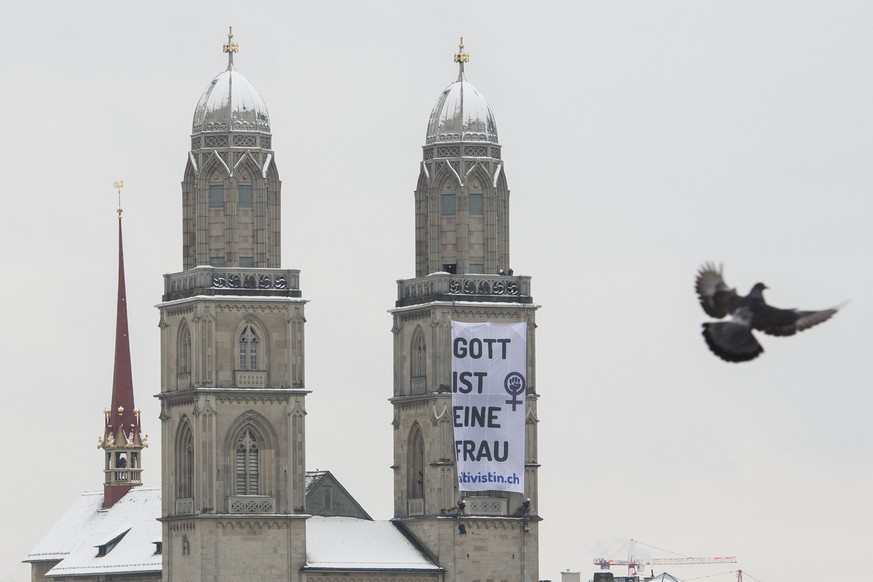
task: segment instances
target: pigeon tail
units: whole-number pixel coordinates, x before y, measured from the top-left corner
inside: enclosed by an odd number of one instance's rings
[[[727,362],[743,362],[751,360],[759,356],[764,350],[752,334],[749,326],[737,321],[726,321],[724,322],[708,322],[702,324],[703,330],[702,334],[709,348],[716,355]]]

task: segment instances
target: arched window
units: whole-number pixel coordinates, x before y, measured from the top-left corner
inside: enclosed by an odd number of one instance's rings
[[[409,499],[419,499],[424,498],[424,441],[420,426],[416,423],[411,430],[408,445],[408,459],[407,490]]]
[[[235,450],[235,495],[259,495],[260,459],[260,446],[256,436],[251,429],[245,428],[237,440]]]
[[[426,344],[424,334],[419,326],[414,333],[411,347],[412,351],[411,358],[411,378],[417,378],[426,376]]]
[[[178,346],[178,373],[181,374],[190,373],[191,365],[191,336],[190,331],[186,323],[183,321],[180,328]]]
[[[193,438],[191,427],[188,421],[184,420],[178,434],[176,455],[177,469],[177,481],[176,485],[177,493],[177,498],[193,498],[193,492],[194,461]]]
[[[239,370],[258,370],[259,360],[259,346],[260,340],[256,330],[253,325],[246,325],[241,334],[239,340]]]
[[[468,186],[468,211],[470,215],[479,216],[484,215],[484,200],[482,184],[478,179],[472,181]]]

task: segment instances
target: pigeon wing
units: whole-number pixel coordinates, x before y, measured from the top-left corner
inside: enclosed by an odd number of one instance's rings
[[[747,308],[740,308],[729,321],[719,322],[708,322],[703,324],[703,330],[702,334],[710,350],[723,360],[730,362],[742,362],[751,360],[759,356],[764,350],[752,334],[751,315]]]
[[[833,308],[815,311],[802,311],[794,309],[779,309],[765,304],[757,311],[752,319],[752,327],[767,334],[777,336],[789,336],[814,326],[827,320],[837,313],[839,308]]]
[[[700,303],[704,311],[709,315],[716,318],[722,318],[732,313],[736,307],[739,298],[734,289],[729,288],[723,279],[721,266],[717,267],[712,263],[706,263],[699,269],[696,280],[695,287]]]

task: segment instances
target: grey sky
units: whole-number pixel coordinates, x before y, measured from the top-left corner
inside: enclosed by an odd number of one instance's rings
[[[7,318],[2,344],[7,404],[0,411],[6,449],[0,541],[0,582],[29,580],[27,568],[18,563],[82,490],[101,487],[101,457],[95,446],[111,389],[116,273],[114,180],[124,179],[126,265],[135,391],[152,444],[144,456],[145,482],[159,484],[158,349],[157,310],[164,274],[181,270],[181,184],[196,101],[227,60],[220,50],[230,24],[241,49],[234,62],[267,101],[283,192],[283,267],[299,269],[307,307],[307,466],[332,471],[374,518],[389,519],[392,506],[391,309],[398,279],[414,276],[413,196],[428,116],[440,92],[458,76],[452,57],[461,34],[471,57],[466,76],[486,96],[496,118],[511,197],[512,267],[531,277],[539,310],[537,339],[540,404],[541,578],[557,580],[568,567],[590,578],[593,556],[613,554],[630,536],[686,555],[737,555],[741,569],[761,580],[848,580],[873,545],[873,437],[871,433],[872,220],[873,5],[865,1],[599,2],[97,2],[21,2],[6,7],[0,98],[5,115],[1,145]],[[698,332],[704,316],[693,295],[694,272],[706,259],[725,263],[725,277],[743,293],[762,279],[770,302],[781,307],[822,308],[852,300],[832,321],[792,338],[761,338],[766,354],[750,364],[729,365],[711,356]],[[732,568],[676,566],[668,571],[684,580]],[[346,425],[367,435],[340,447]]]

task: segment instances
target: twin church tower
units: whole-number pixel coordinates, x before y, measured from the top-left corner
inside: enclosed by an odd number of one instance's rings
[[[307,502],[306,444],[305,307],[299,271],[281,267],[281,188],[267,107],[257,90],[234,66],[235,45],[231,34],[225,47],[228,68],[213,79],[196,106],[189,154],[182,184],[183,271],[165,276],[162,302],[158,305],[161,351],[161,504],[163,580],[174,582],[215,580],[434,581],[538,581],[537,397],[535,375],[535,311],[528,277],[512,273],[509,250],[509,190],[494,116],[480,92],[466,80],[464,68],[469,59],[462,43],[455,57],[459,76],[439,97],[429,119],[414,199],[415,277],[399,281],[393,316],[393,435],[394,517],[386,525],[402,534],[430,565],[426,569],[399,561],[386,570],[351,556],[375,540],[361,539],[348,547],[349,557],[331,565],[317,561]],[[467,490],[458,480],[455,427],[460,416],[453,402],[453,323],[524,324],[524,407],[522,490]]]

